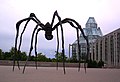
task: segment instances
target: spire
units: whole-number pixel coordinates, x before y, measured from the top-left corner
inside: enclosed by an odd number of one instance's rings
[[[86,28],[97,28],[97,24],[94,18],[95,17],[89,17],[89,19],[88,19],[86,24]]]
[[[89,17],[88,21],[86,22],[89,23],[96,23],[95,19],[93,18],[95,17]]]

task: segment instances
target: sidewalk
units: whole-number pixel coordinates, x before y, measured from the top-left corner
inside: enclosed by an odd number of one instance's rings
[[[18,69],[16,66],[14,73],[12,70],[12,66],[0,66],[0,82],[120,82],[120,69],[100,69],[88,68],[87,71],[86,75],[85,72],[83,68],[82,67],[79,73],[77,68],[66,68],[66,72],[65,76],[63,73],[63,69],[61,68],[60,67],[57,71],[55,67],[38,67],[37,71],[35,68],[36,67],[26,67],[26,69],[25,74],[22,74],[22,70],[23,66],[20,71],[19,69],[18,71]]]

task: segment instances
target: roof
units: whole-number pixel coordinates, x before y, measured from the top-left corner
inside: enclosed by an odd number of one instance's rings
[[[97,24],[94,18],[95,17],[89,17],[89,20],[88,18],[87,23],[96,23]]]

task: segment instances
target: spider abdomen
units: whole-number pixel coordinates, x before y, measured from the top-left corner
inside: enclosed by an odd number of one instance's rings
[[[45,38],[48,40],[52,40],[53,38],[52,32],[52,28],[49,22],[48,21],[45,25]]]

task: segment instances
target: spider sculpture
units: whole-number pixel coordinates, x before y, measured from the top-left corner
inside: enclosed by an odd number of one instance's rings
[[[30,20],[34,21],[37,24],[33,31],[31,39],[31,43],[29,52],[29,56],[28,56],[23,69],[23,73],[24,73],[26,65],[27,65],[27,60],[28,62],[30,55],[31,57],[31,53],[33,49],[33,40],[36,40],[34,41],[35,43],[34,47],[35,51],[35,54],[37,59],[37,37],[39,32],[41,31],[45,31],[45,38],[48,40],[52,40],[53,38],[52,32],[56,29],[57,41],[57,49],[56,54],[58,54],[59,48],[59,41],[58,26],[60,26],[61,30],[62,46],[63,63],[63,68],[64,74],[66,73],[65,68],[65,58],[64,58],[65,56],[64,41],[63,29],[62,24],[67,23],[68,23],[73,27],[76,29],[77,35],[77,41],[78,49],[79,59],[79,63],[78,72],[80,69],[80,63],[81,59],[80,54],[81,52],[80,51],[79,36],[79,30],[80,30],[82,34],[86,41],[87,45],[87,51],[86,60],[87,61],[88,60],[89,50],[89,45],[88,40],[83,31],[80,25],[75,20],[68,18],[64,18],[66,19],[61,20],[61,17],[59,16],[57,11],[55,11],[53,15],[52,21],[51,23],[47,22],[46,24],[41,23],[41,21],[36,17],[34,13],[31,13],[29,17],[21,20],[16,23],[16,29],[17,33],[16,31],[15,46],[15,53],[13,57],[13,70],[14,72],[15,65],[15,61],[17,61],[18,68],[20,69],[19,61],[17,55],[19,55],[20,50],[22,42],[22,37],[24,33],[28,23],[29,23]],[[25,22],[26,20],[26,23],[20,35],[19,44],[20,45],[16,45],[18,44],[19,28],[21,23]],[[55,17],[57,17],[59,22],[53,26],[54,21]],[[84,65],[85,71],[86,73],[86,62],[85,61]],[[36,70],[37,68],[37,60],[36,58],[35,65],[36,65]],[[57,70],[58,68],[58,58],[57,60]]]

